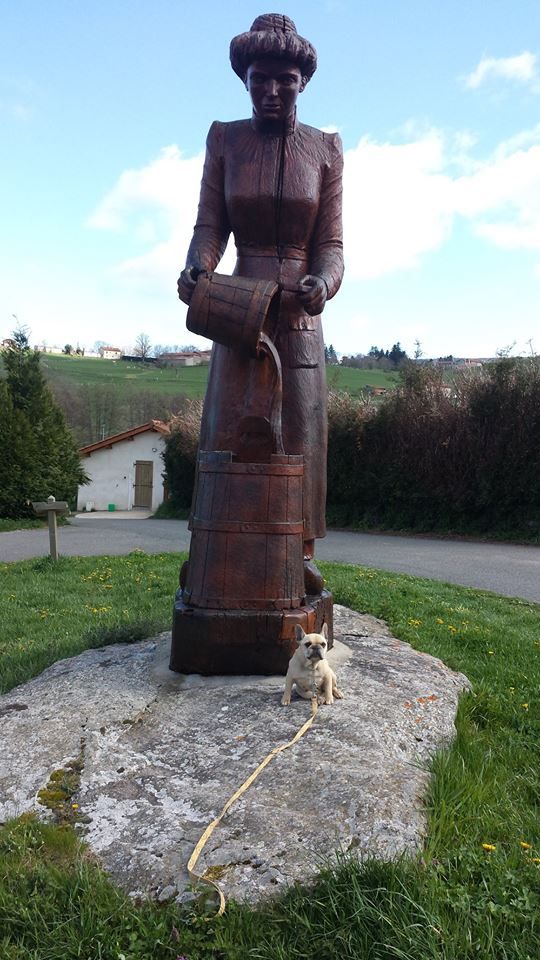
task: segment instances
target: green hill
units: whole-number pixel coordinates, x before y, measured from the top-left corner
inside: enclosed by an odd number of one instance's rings
[[[77,442],[81,446],[153,419],[168,419],[171,415],[180,411],[187,399],[199,399],[204,397],[209,369],[207,365],[193,367],[161,368],[152,363],[146,364],[75,356],[43,354],[41,365],[57,401],[63,410],[68,424]],[[392,388],[398,382],[396,373],[327,366],[327,379],[329,388],[358,396],[367,386]]]
[[[203,397],[206,389],[208,366],[170,368],[159,368],[153,364],[142,364],[92,358],[56,355],[43,355],[43,369],[51,383],[62,381],[75,385],[106,385],[115,387],[121,396],[126,398],[143,390],[163,398],[177,397],[182,394],[188,397]],[[327,369],[327,379],[329,388],[357,394],[367,386],[392,388],[397,382],[397,374],[373,370],[361,370],[330,365]]]
[[[60,380],[75,385],[105,385],[115,387],[123,398],[142,390],[154,393],[163,398],[176,397],[182,394],[189,397],[203,397],[205,392],[208,370],[208,366],[171,368],[159,368],[154,364],[143,364],[95,358],[55,355],[43,355],[42,365],[45,373],[52,384]]]

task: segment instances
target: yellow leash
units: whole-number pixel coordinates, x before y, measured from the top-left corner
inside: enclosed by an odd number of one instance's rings
[[[233,795],[228,799],[219,815],[207,826],[196,845],[187,864],[187,869],[191,880],[195,882],[202,882],[211,886],[216,890],[219,896],[220,904],[216,916],[221,916],[225,910],[225,896],[217,883],[203,875],[197,873],[194,868],[206,843],[226,813],[234,803],[251,785],[262,771],[271,761],[278,754],[291,747],[300,740],[311,726],[317,713],[317,698],[313,697],[311,701],[311,715],[290,741],[273,749],[249,776]]]

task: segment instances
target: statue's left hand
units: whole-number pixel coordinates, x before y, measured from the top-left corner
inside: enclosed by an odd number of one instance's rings
[[[299,282],[297,290],[297,295],[301,302],[306,312],[312,316],[320,314],[324,308],[327,299],[328,291],[325,281],[320,277],[313,275],[305,275]]]

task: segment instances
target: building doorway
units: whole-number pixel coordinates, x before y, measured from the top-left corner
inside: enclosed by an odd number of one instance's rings
[[[135,466],[134,500],[133,505],[135,507],[151,509],[152,505],[153,483],[153,461],[136,461]]]

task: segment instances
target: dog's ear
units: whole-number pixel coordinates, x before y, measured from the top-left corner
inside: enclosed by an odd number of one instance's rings
[[[295,626],[295,639],[300,646],[306,634],[301,626],[301,625],[297,624]]]
[[[322,624],[321,630],[321,634],[324,638],[324,639],[328,640],[328,628],[326,622]]]

